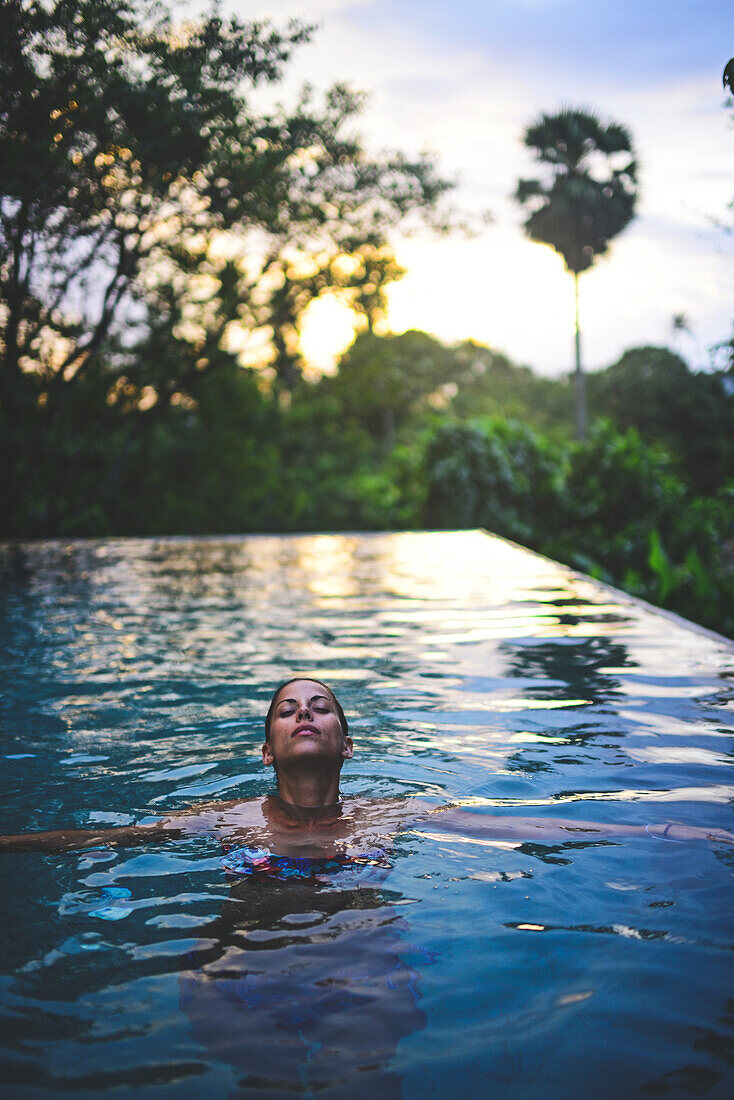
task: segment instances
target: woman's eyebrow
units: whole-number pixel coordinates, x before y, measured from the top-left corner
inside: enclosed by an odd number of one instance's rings
[[[309,705],[313,703],[314,701],[322,699],[330,703],[332,701],[327,698],[329,697],[319,694],[312,696],[308,701]],[[284,704],[289,704],[298,705],[297,699],[287,698],[279,701],[277,705],[278,707]]]

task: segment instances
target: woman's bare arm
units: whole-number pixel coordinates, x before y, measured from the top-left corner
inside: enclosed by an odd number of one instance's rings
[[[581,840],[608,837],[648,837],[679,842],[701,840],[734,844],[734,833],[721,829],[690,826],[674,823],[653,823],[642,825],[598,823],[556,818],[495,817],[473,813],[458,807],[434,810],[426,822],[436,815],[436,823],[451,832],[457,832],[474,839],[493,838],[519,841],[537,840],[542,843],[557,840]]]
[[[35,851],[58,852],[82,850],[98,846],[113,847],[132,846],[159,841],[163,836],[172,837],[210,832],[212,817],[239,804],[243,800],[233,800],[228,802],[214,802],[197,805],[185,810],[172,813],[164,818],[145,824],[90,830],[69,829],[47,832],[30,832],[14,835],[0,835],[0,852],[22,852]]]
[[[21,834],[0,836],[0,852],[22,852],[37,851],[56,852],[73,851],[102,846],[106,847],[131,846],[155,841],[165,833],[178,836],[185,829],[168,819],[162,819],[149,824],[94,830],[64,830],[45,832],[29,832]]]

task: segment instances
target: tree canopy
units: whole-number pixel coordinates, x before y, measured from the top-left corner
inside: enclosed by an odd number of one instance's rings
[[[370,322],[381,314],[386,284],[401,274],[387,239],[395,226],[418,218],[444,225],[443,198],[450,187],[429,158],[367,152],[352,126],[364,99],[346,86],[335,86],[320,98],[306,89],[292,107],[263,106],[267,87],[280,81],[294,49],[309,38],[312,29],[295,22],[281,29],[222,16],[216,8],[200,18],[178,22],[154,0],[0,0],[4,42],[0,65],[0,407],[3,466],[15,472],[5,483],[6,515],[15,511],[20,490],[32,467],[47,464],[54,449],[84,449],[83,427],[111,437],[123,418],[154,421],[173,407],[195,404],[201,378],[244,353],[276,389],[292,389],[300,373],[299,324],[308,304],[321,293],[337,293]]]
[[[411,415],[431,407],[444,407],[447,403],[446,392],[455,393],[458,364],[454,354],[437,339],[419,331],[408,331],[399,335],[379,336],[372,332],[359,335],[341,359],[337,376],[323,379],[322,388],[339,400],[343,416],[361,426],[388,447],[394,446],[396,429]]]
[[[577,110],[565,110],[553,115],[545,115],[527,128],[523,139],[542,171],[542,178],[522,179],[517,184],[516,199],[526,209],[525,231],[532,240],[549,245],[561,255],[568,270],[577,275],[591,267],[596,257],[607,252],[612,239],[624,229],[634,216],[636,200],[637,165],[630,134],[626,127],[613,122],[605,124],[593,113]]]
[[[611,417],[622,430],[636,428],[645,440],[664,444],[669,451],[680,456],[682,469],[698,491],[708,493],[722,486],[728,478],[734,478],[734,396],[726,386],[726,375],[722,372],[692,372],[681,357],[665,347],[646,346],[627,350],[616,363],[589,376],[589,404],[592,415]]]
[[[255,321],[263,325],[262,298],[296,320],[305,300],[329,286],[351,291],[354,303],[364,311],[379,309],[381,284],[398,273],[385,251],[387,231],[415,211],[432,211],[447,187],[429,160],[369,156],[348,128],[362,101],[346,87],[334,87],[318,105],[307,92],[292,109],[257,110],[252,93],[258,86],[279,80],[293,50],[311,31],[295,22],[283,30],[221,17],[216,10],[199,20],[177,24],[151,0],[62,0],[55,4],[2,0],[4,47],[0,70],[0,277],[4,378],[11,387],[14,373],[32,370],[68,382],[89,369],[122,315],[128,335],[143,314],[130,306],[132,291],[144,304],[155,286],[189,290],[188,319],[201,322],[221,287],[223,261],[210,253],[218,235],[230,234],[230,256],[237,256],[242,281],[258,289]],[[274,302],[286,282],[297,285],[286,305]],[[201,278],[194,294],[191,289],[192,268]],[[190,299],[203,304],[197,319]]]
[[[597,256],[606,254],[611,240],[632,220],[635,211],[637,167],[630,134],[624,126],[613,122],[605,124],[593,113],[568,109],[553,115],[544,115],[525,130],[524,141],[542,170],[542,178],[520,179],[514,196],[526,212],[525,231],[532,240],[548,245],[561,255],[567,269],[574,277],[575,303],[575,367],[577,436],[583,439],[586,428],[586,404],[580,340],[578,276],[593,265]]]

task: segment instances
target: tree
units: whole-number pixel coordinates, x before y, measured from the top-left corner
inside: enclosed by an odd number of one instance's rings
[[[580,341],[578,276],[591,267],[597,257],[606,253],[610,243],[630,222],[635,213],[637,166],[629,131],[617,123],[604,124],[595,114],[577,110],[565,110],[553,115],[543,115],[525,131],[524,142],[544,169],[543,179],[520,179],[514,196],[527,213],[523,228],[532,240],[549,245],[562,256],[566,268],[574,277],[575,307],[576,434],[583,439],[586,429],[586,410]]]
[[[111,414],[156,421],[187,394],[198,377],[232,360],[226,353],[233,326],[260,340],[277,386],[291,387],[298,371],[297,330],[300,316],[314,295],[335,290],[366,316],[380,315],[385,283],[399,274],[387,240],[391,228],[414,216],[441,221],[440,200],[449,187],[430,159],[368,154],[350,128],[363,100],[345,86],[334,87],[320,103],[306,91],[293,108],[255,109],[251,90],[279,81],[293,50],[310,36],[310,29],[292,22],[284,30],[222,17],[216,9],[199,20],[176,24],[154,0],[0,0],[4,38],[0,72],[0,423],[6,515],[13,533],[22,533],[20,494],[30,467],[48,469],[59,438],[68,441],[69,410],[85,387],[96,396],[85,416],[100,427]],[[167,333],[182,354],[154,357]]]
[[[617,362],[589,377],[589,404],[592,415],[609,416],[622,431],[635,427],[646,443],[656,442],[664,445],[670,454],[679,460],[679,471],[697,492],[709,494],[719,488],[730,478],[734,478],[734,395],[727,391],[724,372],[692,372],[680,356],[664,347],[647,346],[627,350]]]
[[[503,417],[493,417],[481,427],[458,423],[445,423],[431,438],[425,451],[424,464],[427,489],[425,525],[443,527],[485,527],[494,532],[535,547],[552,531],[561,501],[562,477],[562,452],[526,425]]]
[[[453,350],[460,372],[456,375],[457,391],[450,403],[450,410],[461,419],[500,415],[564,436],[573,428],[567,415],[567,381],[537,377],[529,367],[514,364],[503,353],[470,341],[464,341]]]
[[[414,413],[431,406],[431,402],[440,407],[446,404],[445,387],[450,387],[458,372],[454,353],[434,337],[418,330],[410,330],[398,335],[379,336],[372,332],[361,333],[340,360],[337,376],[323,379],[322,389],[336,397],[341,404],[343,416],[366,430],[383,444],[384,449],[388,451],[394,446],[396,430]]]

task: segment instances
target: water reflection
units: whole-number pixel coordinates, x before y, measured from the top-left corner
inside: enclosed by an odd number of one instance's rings
[[[193,1034],[211,1056],[237,1069],[239,1095],[289,1095],[313,1091],[323,1096],[400,1097],[401,1078],[389,1065],[400,1040],[425,1026],[425,1017],[419,1007],[415,972],[402,961],[407,924],[377,886],[368,883],[340,890],[291,880],[283,883],[242,881],[234,887],[220,917],[200,931],[203,941],[191,955],[191,968],[180,980],[181,1007],[192,1025]]]
[[[589,636],[566,641],[540,639],[521,644],[502,643],[501,648],[508,656],[508,675],[541,683],[537,690],[540,697],[557,697],[559,684],[566,687],[570,697],[583,698],[594,704],[614,701],[619,695],[619,679],[617,674],[611,675],[608,670],[614,665],[619,671],[636,667],[624,645],[607,637]]]

